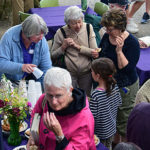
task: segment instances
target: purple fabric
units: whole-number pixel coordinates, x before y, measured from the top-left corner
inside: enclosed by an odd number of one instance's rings
[[[140,87],[143,83],[144,84],[145,81],[150,78],[150,46],[149,48],[141,49],[140,52],[140,57],[136,67],[137,67],[137,72],[139,76],[140,82]]]
[[[70,7],[68,6],[60,6],[56,7],[52,7],[36,8],[31,8],[29,12],[29,13],[33,14],[35,13],[42,17],[46,23],[49,30],[48,34],[46,35],[46,39],[49,40],[53,38],[57,30],[61,27],[65,25],[64,18],[64,12],[67,7]],[[90,8],[88,8],[86,12],[86,13],[91,14],[98,15]]]
[[[8,144],[7,140],[9,135],[4,133],[3,134],[3,138],[4,150],[12,150],[16,147],[18,146],[12,146],[8,145]],[[27,140],[29,140],[25,137],[24,132],[19,133],[21,134],[22,140],[22,141],[20,145],[26,145],[27,144]],[[28,127],[29,129],[29,122],[30,124],[29,120],[27,121],[26,122],[28,123]]]
[[[136,144],[143,150],[150,150],[150,103],[142,102],[135,106],[130,115],[128,120],[127,129],[127,138],[128,142],[132,142]]]
[[[100,143],[96,146],[96,150],[109,150],[109,149],[105,147],[102,143]]]
[[[15,148],[16,147],[18,146],[9,146],[7,142],[8,135],[4,134],[3,133],[3,138],[4,150],[11,150]],[[26,145],[28,140],[24,135],[24,132],[21,132],[22,140],[21,144],[19,145]],[[108,150],[108,148],[107,148],[101,143],[99,143],[96,148],[96,150]],[[29,127],[29,121],[30,123],[29,119],[27,122],[28,124],[28,129]]]
[[[27,50],[23,42],[23,40],[21,34],[20,35],[20,44],[22,48],[23,52],[24,65],[25,64],[32,64],[33,56],[34,55],[29,53],[30,50],[34,50],[35,46],[35,43],[31,43],[31,44]],[[24,74],[22,78],[23,78],[29,75],[28,73],[24,72]]]

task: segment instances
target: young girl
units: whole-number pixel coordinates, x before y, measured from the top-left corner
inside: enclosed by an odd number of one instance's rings
[[[94,60],[92,63],[92,68],[91,66],[92,72],[92,76],[95,81],[98,82],[98,85],[96,89],[94,89],[91,95],[90,104],[90,108],[93,114],[95,121],[95,133],[100,139],[101,143],[102,143],[111,150],[112,148],[112,142],[113,136],[116,132],[116,119],[118,107],[119,106],[123,103],[122,102],[118,86],[116,84],[114,77],[113,77],[116,71],[115,67],[112,61],[108,58],[101,58]]]

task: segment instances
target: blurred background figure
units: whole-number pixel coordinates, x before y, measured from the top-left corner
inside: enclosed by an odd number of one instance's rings
[[[138,91],[136,95],[135,104],[135,105],[141,102],[149,102],[150,104],[150,79],[146,81]]]
[[[143,4],[145,1],[146,5],[145,3],[146,7],[146,11],[143,15],[142,20],[141,18],[141,23],[146,24],[144,23],[148,23],[148,21],[150,18],[150,11],[149,13],[150,9],[150,0],[131,0],[131,2],[135,2],[134,3],[130,9],[129,7],[128,15],[128,19],[127,30],[132,33],[137,33],[139,31],[138,26],[134,21],[133,18],[134,15]]]
[[[39,7],[41,7],[39,5],[39,1],[41,0],[13,0],[12,4],[12,8],[13,20],[12,19],[13,23],[12,24],[13,26],[19,24],[20,23],[19,16],[19,11],[23,12],[28,13],[28,12],[30,9],[36,7],[34,8]]]
[[[134,143],[126,142],[128,143],[122,142],[120,144],[119,142],[113,150],[143,150],[135,144]]]
[[[142,103],[137,104],[134,108],[129,117],[127,127],[127,138],[128,142],[132,142],[139,146],[142,150],[149,150],[150,148],[150,130],[149,126],[150,120],[150,103],[144,102],[140,102]]]
[[[126,10],[126,9],[128,5],[128,0],[109,0],[108,3],[110,9],[116,9],[120,8],[121,9]]]

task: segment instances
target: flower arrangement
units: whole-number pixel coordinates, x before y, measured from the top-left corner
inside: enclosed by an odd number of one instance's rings
[[[29,109],[31,106],[30,102],[28,102],[27,98],[23,96],[23,94],[19,92],[18,93],[19,89],[18,88],[14,88],[12,85],[12,84],[3,74],[2,78],[1,83],[0,96],[0,114],[5,115],[6,115],[8,119],[14,118],[18,121],[17,122],[23,121],[27,116],[27,112],[29,112]]]

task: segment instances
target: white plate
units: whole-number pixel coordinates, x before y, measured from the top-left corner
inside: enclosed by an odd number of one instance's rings
[[[97,140],[97,143],[95,143],[96,146],[99,145],[100,142],[100,139],[98,138],[98,136],[96,136],[98,140]],[[94,138],[96,138],[94,137]],[[94,135],[95,136],[95,135]]]
[[[21,125],[19,132],[25,131],[28,127],[28,125],[25,121],[22,123],[22,127]],[[2,132],[8,134],[9,134],[9,131],[6,131],[2,129]],[[2,126],[3,124],[3,119],[1,122]]]
[[[13,149],[14,150],[18,150],[22,148],[24,148],[26,150],[26,145],[21,145],[23,146],[19,146]]]
[[[26,132],[30,131],[30,128],[28,128],[24,133],[27,138],[29,138],[29,135],[26,134]]]
[[[97,141],[96,146],[99,145],[100,141],[98,137],[98,143]]]

